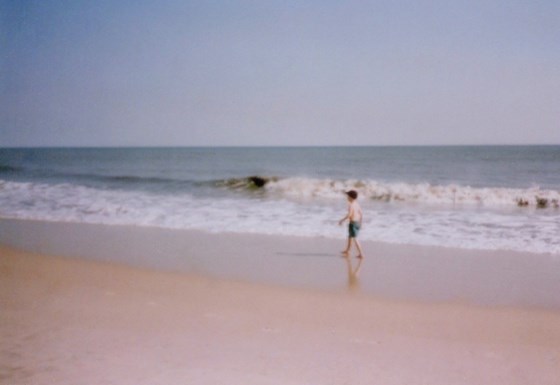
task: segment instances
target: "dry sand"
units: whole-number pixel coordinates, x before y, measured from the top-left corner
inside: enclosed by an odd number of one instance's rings
[[[215,384],[379,384],[383,385],[402,384],[477,384],[521,384],[560,385],[560,313],[556,309],[469,305],[464,303],[428,302],[388,300],[362,292],[265,285],[188,273],[161,272],[104,262],[42,255],[0,247],[0,383],[14,385],[53,384],[61,385],[104,384],[134,385]]]

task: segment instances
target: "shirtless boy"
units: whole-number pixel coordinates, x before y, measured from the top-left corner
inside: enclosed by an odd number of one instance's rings
[[[357,202],[358,195],[355,190],[351,190],[344,193],[347,195],[348,203],[348,212],[346,216],[339,221],[339,225],[341,225],[347,220],[349,220],[348,233],[348,240],[346,249],[342,252],[343,256],[348,257],[353,241],[359,253],[357,257],[361,259],[364,257],[361,246],[357,238],[360,229],[362,224],[362,217],[363,217],[361,208]]]

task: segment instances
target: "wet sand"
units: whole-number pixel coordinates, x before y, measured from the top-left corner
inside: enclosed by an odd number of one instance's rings
[[[363,242],[366,258],[360,271],[359,279],[352,279],[339,253],[345,246],[345,240],[241,234],[210,234],[205,232],[136,227],[44,222],[2,219],[0,223],[0,244],[31,252],[110,262],[163,271],[192,273],[222,279],[232,279],[261,284],[341,292],[352,291],[384,299],[445,303],[453,302],[486,306],[508,306],[560,310],[560,255],[535,254],[504,251],[487,251]]]
[[[367,257],[360,267],[356,259],[343,259],[337,254],[344,240],[205,233],[125,227],[0,220],[0,281],[0,383],[15,385],[46,384],[117,384],[121,385],[184,384],[509,384],[559,385],[560,381],[560,278],[557,256],[502,252],[489,252],[366,243]]]
[[[382,299],[354,291],[333,291],[259,284],[182,272],[164,272],[90,260],[42,255],[0,247],[0,325],[1,349],[0,383],[16,385],[45,384],[121,384],[384,384],[555,384],[559,384],[560,350],[560,312],[512,307],[485,307],[456,303],[433,303]],[[339,268],[347,262],[339,260]]]

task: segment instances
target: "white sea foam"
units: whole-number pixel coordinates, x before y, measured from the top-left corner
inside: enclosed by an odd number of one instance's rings
[[[560,254],[560,240],[558,236],[560,225],[559,211],[553,208],[544,210],[528,207],[519,208],[510,201],[523,190],[496,189],[492,190],[478,189],[473,194],[466,194],[472,189],[461,187],[465,207],[455,207],[446,200],[450,195],[447,187],[442,193],[427,187],[394,184],[388,185],[351,181],[343,182],[302,179],[286,179],[268,184],[264,195],[232,193],[216,199],[196,197],[188,193],[165,194],[132,190],[108,190],[65,183],[51,184],[0,181],[0,217],[54,221],[149,226],[178,229],[196,229],[213,232],[230,232],[328,237],[341,239],[345,237],[345,229],[337,226],[337,220],[344,215],[345,204],[339,191],[355,187],[366,196],[376,196],[384,187],[393,197],[400,196],[406,201],[430,203],[425,205],[389,204],[369,199],[361,199],[366,218],[360,238],[375,241],[482,249],[501,249]],[[555,199],[557,192],[535,189],[528,193]],[[437,208],[432,203],[441,203]]]
[[[536,197],[545,199],[549,207],[557,207],[560,201],[560,191],[543,189],[533,186],[525,189],[507,188],[476,188],[468,186],[449,185],[441,186],[424,183],[415,184],[403,183],[387,183],[371,180],[342,180],[295,178],[288,178],[270,181],[266,186],[266,191],[283,196],[298,198],[315,198],[340,199],[340,193],[350,189],[354,189],[367,199],[391,202],[406,202],[445,205],[456,204],[486,206],[507,206],[518,205],[520,201],[526,201],[528,206],[536,206],[537,202]]]

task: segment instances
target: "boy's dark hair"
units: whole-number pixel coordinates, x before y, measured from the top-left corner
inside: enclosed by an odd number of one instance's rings
[[[357,200],[358,194],[355,190],[351,190],[346,192],[345,192],[347,196],[355,200],[356,198]]]

